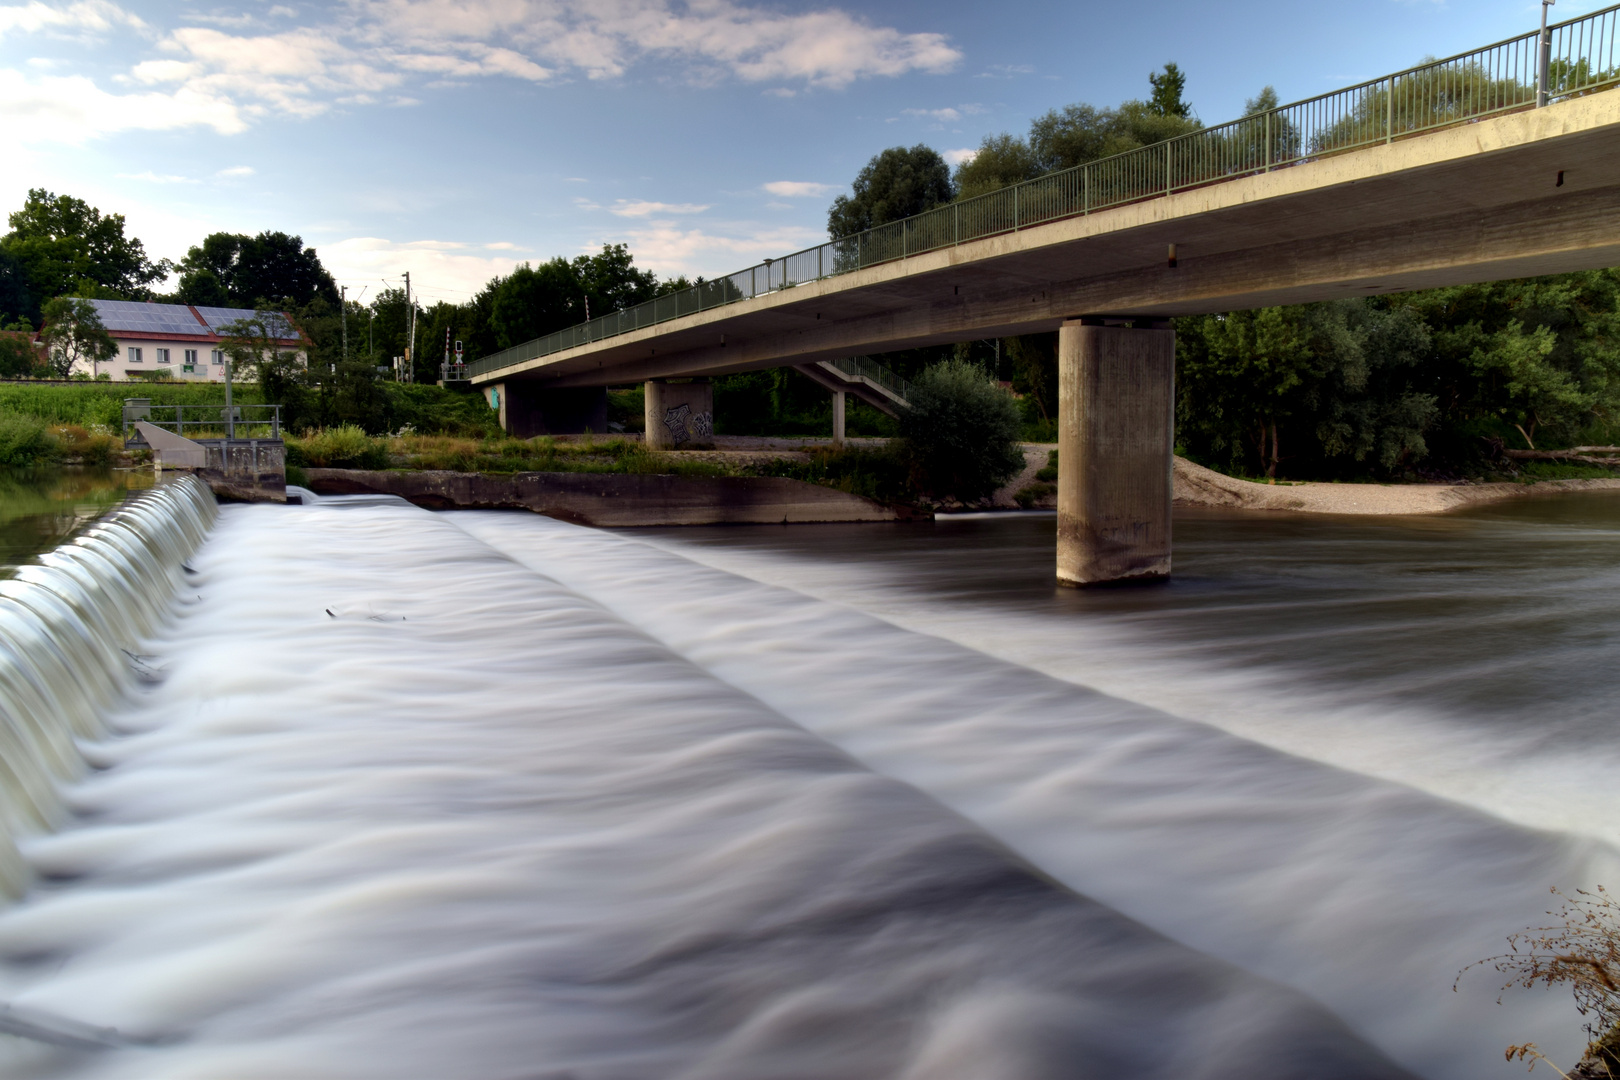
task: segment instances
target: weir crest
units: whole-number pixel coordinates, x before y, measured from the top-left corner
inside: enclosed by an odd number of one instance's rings
[[[0,581],[0,894],[14,899],[26,889],[30,873],[17,845],[21,837],[55,827],[66,813],[58,785],[79,775],[87,766],[75,740],[101,736],[104,712],[145,671],[139,656],[141,642],[158,626],[176,591],[186,558],[200,545],[217,515],[217,505],[207,487],[189,475],[139,494],[71,540]]]

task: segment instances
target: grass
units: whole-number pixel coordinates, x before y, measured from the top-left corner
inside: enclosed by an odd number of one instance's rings
[[[1590,465],[1544,461],[1526,461],[1519,464],[1521,479],[1526,482],[1545,480],[1586,479],[1613,479],[1620,478],[1620,470]]]
[[[784,459],[748,466],[749,475],[778,476],[813,483],[883,502],[915,503],[917,496],[909,484],[908,465],[896,454],[887,449],[870,449],[849,447],[841,450],[818,448],[807,452],[807,462]]]
[[[524,440],[507,437],[486,439],[447,435],[368,436],[358,428],[347,426],[286,437],[288,464],[294,467],[427,470],[508,474],[530,471],[664,474],[710,476],[740,474],[738,469],[706,461],[683,460],[679,455],[650,453],[638,442],[621,438],[562,440],[546,437]]]

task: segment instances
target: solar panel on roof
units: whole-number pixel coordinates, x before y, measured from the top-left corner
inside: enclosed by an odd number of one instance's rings
[[[197,310],[207,322],[213,332],[220,333],[222,327],[239,320],[254,318],[257,313],[251,309],[243,309],[208,307],[199,306]],[[297,333],[282,319],[275,319],[280,335],[289,338],[297,337]]]
[[[92,301],[105,327],[110,331],[127,331],[159,334],[196,335],[208,332],[185,307],[180,305],[150,304],[141,302],[96,300]]]

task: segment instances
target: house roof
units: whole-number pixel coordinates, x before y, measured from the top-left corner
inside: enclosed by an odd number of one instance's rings
[[[90,300],[106,329],[114,336],[137,338],[220,342],[225,335],[222,331],[232,322],[254,318],[257,313],[252,309],[221,308],[147,302],[110,300]],[[277,340],[286,343],[302,343],[302,336],[286,314],[277,312]]]

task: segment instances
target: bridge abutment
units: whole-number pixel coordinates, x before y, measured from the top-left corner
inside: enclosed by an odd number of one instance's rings
[[[1168,577],[1171,567],[1171,515],[1174,423],[1175,334],[1165,319],[1082,318],[1065,321],[1059,331],[1059,448],[1057,578],[1061,585],[1079,587],[1117,581]]]
[[[509,380],[496,386],[500,425],[509,435],[524,439],[545,435],[607,433],[607,392],[605,387],[565,388],[549,388],[521,380]]]
[[[713,439],[713,383],[705,377],[681,381],[650,380],[645,383],[645,444],[648,449],[661,450],[678,449],[690,443],[711,443]]]

